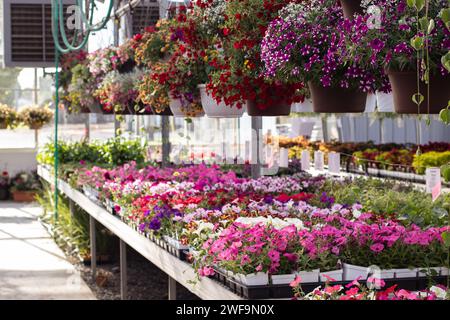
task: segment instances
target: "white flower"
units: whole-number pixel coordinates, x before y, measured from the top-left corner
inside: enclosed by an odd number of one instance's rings
[[[361,216],[362,212],[361,214],[361,211],[357,210],[353,210],[353,212],[352,212],[354,217],[357,219]]]
[[[285,218],[284,220],[290,225],[295,225],[298,231],[299,230],[305,229],[305,228],[302,221],[300,219],[294,218]]]
[[[240,217],[236,219],[235,222],[241,223],[247,225],[251,225],[249,226],[255,225],[259,223],[264,223],[265,225],[268,221],[268,219],[264,217]]]
[[[430,292],[433,292],[436,296],[437,298],[442,299],[446,299],[447,294],[446,290],[443,289],[437,286],[433,286],[430,288]]]
[[[193,232],[198,235],[200,235],[201,234],[203,230],[213,230],[214,226],[214,224],[208,222],[199,221],[197,222],[198,226],[197,229]]]

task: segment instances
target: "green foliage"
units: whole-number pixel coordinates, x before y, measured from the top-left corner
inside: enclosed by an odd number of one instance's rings
[[[120,165],[135,160],[139,165],[145,161],[146,147],[146,143],[142,143],[140,139],[134,140],[128,140],[119,137],[110,139],[102,143],[98,141],[90,142],[84,140],[77,142],[72,142],[58,141],[58,160],[60,164],[77,164],[81,162],[108,165]],[[53,142],[49,142],[42,149],[37,156],[38,163],[44,164],[53,165],[54,161],[54,156],[55,150]]]
[[[14,89],[19,88],[17,81],[17,79],[22,69],[18,68],[0,68],[0,88],[3,88],[0,91],[0,104],[3,103],[9,105],[14,105],[15,99],[15,94]]]
[[[432,152],[423,153],[423,154],[415,156],[413,162],[413,166],[419,174],[424,174],[427,167],[439,167],[450,162],[450,151],[440,152],[436,152],[432,151]]]
[[[446,203],[450,201],[450,194],[442,194],[434,203],[429,195],[408,185],[401,184],[384,179],[362,178],[355,178],[357,179],[343,181],[331,180],[327,180],[318,192],[326,192],[328,196],[334,197],[335,203],[351,205],[355,203],[361,203],[364,211],[371,212],[375,214],[385,215],[402,220],[406,224],[414,223],[422,226],[435,225],[446,225],[449,212]],[[312,203],[322,207],[323,205],[317,197]]]
[[[73,215],[70,212],[68,199],[60,195],[58,199],[58,221],[54,220],[54,194],[49,184],[45,182],[41,194],[37,195],[37,200],[44,210],[41,218],[44,223],[50,225],[52,233],[56,243],[68,254],[82,259],[90,257],[89,222],[89,215],[76,205],[74,206]],[[118,240],[106,229],[99,224],[96,224],[96,242],[98,255],[114,255],[116,250],[113,250],[118,247]]]

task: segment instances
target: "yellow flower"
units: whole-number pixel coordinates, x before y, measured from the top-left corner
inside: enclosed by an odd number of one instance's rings
[[[177,177],[178,175],[179,177],[180,173],[176,171],[176,172],[173,173],[173,176]]]
[[[208,56],[205,55],[203,59],[206,63],[208,60]]]

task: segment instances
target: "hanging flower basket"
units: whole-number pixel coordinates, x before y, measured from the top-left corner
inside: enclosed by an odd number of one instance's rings
[[[417,76],[416,72],[408,71],[398,71],[388,70],[387,72],[392,88],[395,112],[401,114],[438,114],[442,109],[446,107],[450,98],[450,74],[443,76],[441,74],[431,75],[430,73],[430,92],[429,109],[427,106],[427,85],[422,81],[419,82],[419,89],[424,98],[419,111],[417,104],[413,102],[412,98],[417,92]]]
[[[247,105],[247,112],[249,116],[287,116],[290,114],[291,108],[291,104],[290,104],[286,102],[281,102],[270,106],[265,109],[262,109],[258,107],[255,101],[256,100],[248,100]]]
[[[202,108],[200,103],[192,103],[188,106],[183,106],[181,100],[178,98],[171,98],[170,101],[170,108],[172,112],[175,117],[201,117],[205,114]]]
[[[361,6],[361,0],[340,0],[341,5],[343,12],[344,18],[348,19],[352,19],[355,14],[363,14],[364,12],[363,8]]]
[[[107,112],[103,110],[102,106],[98,103],[96,104],[94,104],[88,107],[88,108],[90,111],[90,113],[95,113],[99,114]]]
[[[205,84],[200,84],[198,87],[200,91],[201,100],[202,106],[207,116],[211,118],[238,118],[242,116],[244,112],[244,108],[231,107],[222,102],[219,105],[212,96],[212,95],[207,93]]]
[[[155,109],[157,108],[151,107],[153,114],[154,115],[167,116],[171,116],[175,115],[173,114],[171,109],[169,106],[167,107],[163,110],[159,112],[157,112],[159,111]]]
[[[364,112],[367,98],[367,93],[358,90],[352,89],[328,87],[326,88],[308,81],[309,88],[311,93],[313,104],[314,112],[323,113],[359,113]]]
[[[131,114],[142,115],[153,115],[153,109],[149,106],[145,105],[141,102],[139,102],[137,106],[135,104],[131,104],[129,107],[130,111],[134,113]]]
[[[31,123],[30,125],[29,123],[29,128],[32,130],[40,130],[43,126],[43,124],[41,123]]]

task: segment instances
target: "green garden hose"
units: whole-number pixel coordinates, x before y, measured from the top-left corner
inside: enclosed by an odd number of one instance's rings
[[[74,45],[78,35],[78,30],[75,30],[72,43],[69,43],[64,26],[64,17],[63,12],[64,8],[62,0],[52,0],[52,34],[55,47],[55,108],[54,143],[54,198],[54,219],[58,220],[58,166],[59,164],[58,143],[59,93],[59,64],[60,54],[82,49],[86,44],[89,38],[91,32],[100,30],[104,28],[110,17],[114,4],[114,0],[110,0],[106,16],[96,25],[92,25],[95,5],[94,0],[89,0],[90,7],[89,14],[89,21],[87,20],[84,9],[83,0],[76,0],[76,3],[80,11],[84,28],[86,32],[82,37],[81,41],[78,45]],[[59,35],[61,35],[65,48],[62,47],[59,41]]]

